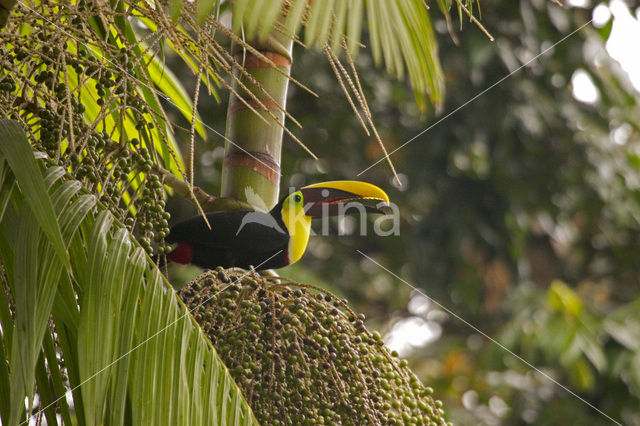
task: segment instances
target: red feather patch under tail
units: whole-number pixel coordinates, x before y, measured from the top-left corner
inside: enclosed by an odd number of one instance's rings
[[[191,263],[193,256],[193,248],[191,245],[184,243],[180,243],[172,252],[167,255],[167,259],[175,263],[182,264],[187,264]]]

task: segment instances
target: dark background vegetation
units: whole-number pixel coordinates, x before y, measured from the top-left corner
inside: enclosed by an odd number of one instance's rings
[[[448,418],[460,424],[608,424],[609,420],[437,305],[443,305],[610,416],[626,424],[640,424],[640,303],[638,250],[640,246],[640,149],[638,96],[615,63],[603,53],[611,22],[600,29],[588,26],[425,133],[392,157],[404,186],[395,186],[388,166],[383,162],[358,178],[357,174],[382,156],[375,140],[364,135],[321,53],[296,49],[292,75],[318,92],[320,99],[291,86],[287,108],[304,125],[302,130],[289,126],[322,160],[313,161],[291,140],[284,141],[282,193],[290,186],[335,179],[363,179],[385,188],[402,213],[401,235],[388,237],[366,236],[339,236],[336,222],[329,237],[314,237],[301,263],[280,271],[282,275],[324,286],[348,299],[354,308],[366,314],[369,328],[379,329],[394,348],[399,348],[421,379],[436,389],[436,396],[444,400]],[[460,44],[456,47],[440,14],[432,9],[447,86],[446,104],[439,116],[418,111],[409,88],[386,77],[363,51],[356,61],[378,130],[391,151],[591,19],[592,8],[563,8],[544,0],[500,1],[482,0],[482,22],[497,39],[493,42],[465,20],[462,32],[455,20],[452,29]],[[197,144],[196,183],[212,194],[218,194],[224,140],[210,131],[209,141]],[[578,68],[587,71],[599,89],[600,101],[591,105],[574,100],[570,79]],[[208,125],[223,133],[227,106],[205,98],[199,110]],[[438,302],[431,302],[356,252],[361,250]],[[169,206],[175,221],[196,213],[186,204],[173,199]],[[417,345],[422,333],[431,333],[426,345]],[[417,327],[412,335],[406,335],[407,323]],[[625,128],[622,140],[615,131]]]

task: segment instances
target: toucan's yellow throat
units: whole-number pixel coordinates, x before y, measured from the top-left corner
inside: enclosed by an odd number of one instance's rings
[[[288,253],[289,263],[293,263],[300,259],[304,253],[309,239],[311,224],[311,217],[305,214],[304,205],[304,199],[301,191],[297,191],[286,198],[282,204],[281,215],[282,220],[289,234]]]

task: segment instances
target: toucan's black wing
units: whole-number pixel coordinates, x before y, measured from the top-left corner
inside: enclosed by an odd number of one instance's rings
[[[257,245],[267,250],[281,247],[283,240],[288,240],[288,233],[275,220],[270,214],[256,211],[223,211],[221,212],[211,212],[206,215],[212,229],[209,229],[202,216],[196,216],[179,223],[172,227],[166,241],[170,243],[182,242],[194,245],[200,245],[215,248],[245,248]]]
[[[252,211],[226,211],[222,212],[213,212],[206,214],[212,229],[208,228],[202,216],[195,216],[174,226],[165,240],[170,243],[184,243],[190,245],[193,251],[192,263],[205,268],[213,268],[217,266],[230,267],[234,266],[246,268],[250,265],[257,266],[263,264],[259,269],[283,267],[288,263],[286,250],[288,246],[289,236],[286,230],[268,213]],[[273,256],[271,262],[266,260]]]

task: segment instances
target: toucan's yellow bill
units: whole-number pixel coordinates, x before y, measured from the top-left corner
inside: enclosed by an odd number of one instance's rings
[[[383,201],[387,206],[389,203],[389,199],[386,193],[381,189],[374,185],[365,182],[355,181],[331,181],[305,186],[299,190],[303,194],[305,214],[313,218],[320,218],[326,216],[334,216],[340,214],[345,203],[366,199]],[[367,211],[374,213],[384,213],[376,207],[367,206],[363,204],[362,207]]]
[[[383,201],[388,204],[390,202],[387,194],[380,188],[370,183],[358,181],[349,181],[346,180],[342,181],[331,181],[313,184],[301,188],[304,194],[307,189],[324,189],[344,191],[344,192],[354,194],[353,198],[368,199],[374,199]],[[343,199],[348,199],[348,197],[344,197]]]

